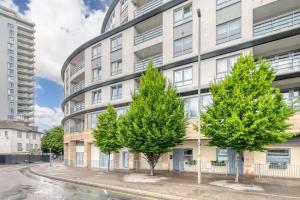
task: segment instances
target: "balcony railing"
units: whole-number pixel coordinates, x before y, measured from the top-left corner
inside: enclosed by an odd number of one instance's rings
[[[81,62],[81,63],[74,65],[73,63],[71,66],[70,76],[72,76],[77,72],[84,68],[84,62]]]
[[[34,86],[34,82],[33,81],[29,82],[25,81],[18,81],[18,85],[28,86],[29,87],[33,87]]]
[[[24,62],[33,63],[34,63],[34,59],[29,57],[25,56],[18,55],[18,60],[23,60]]]
[[[34,38],[34,37],[33,33],[32,33],[18,29],[17,33],[20,34],[24,35],[26,37]]]
[[[85,103],[83,102],[75,104],[72,106],[71,107],[71,114],[81,111],[85,108]]]
[[[298,11],[291,12],[287,14],[275,17],[258,23],[254,24],[253,31],[253,37],[256,38],[257,38],[283,31],[295,28],[300,26],[300,10],[296,10]]]
[[[268,58],[266,60],[271,63],[271,65],[275,70],[277,75],[300,71],[300,51],[298,52],[294,52],[280,55]]]
[[[162,61],[163,61],[162,55],[158,55],[148,58],[145,59],[140,61],[135,64],[135,70],[136,72],[145,70],[147,68],[148,64],[149,61],[152,60],[155,67],[158,67],[162,65]]]
[[[18,77],[20,80],[33,81],[33,76],[27,75],[18,75]]]
[[[35,75],[34,74],[34,70],[29,70],[21,68],[19,68],[18,71],[18,73],[23,74]]]
[[[163,31],[161,26],[159,26],[140,34],[135,37],[135,45],[137,45],[141,43],[145,42],[154,38],[161,36]]]
[[[148,12],[155,9],[156,8],[162,5],[162,0],[153,0],[149,2],[142,6],[136,10],[134,12],[134,17],[136,18],[143,15]]]
[[[18,100],[18,103],[21,104],[29,105],[33,105],[34,101],[32,100]]]
[[[18,110],[29,111],[33,111],[34,107],[32,106],[18,106]]]
[[[19,49],[18,48],[18,52],[17,50],[18,54],[20,54],[33,58],[31,57],[35,57],[34,56],[33,52],[23,50]]]
[[[24,42],[32,44],[34,44],[34,40],[33,39],[29,39],[24,37],[18,37],[18,41]]]
[[[78,82],[80,83],[71,86],[71,90],[70,94],[72,94],[83,89],[84,89],[85,85],[85,82],[83,81]]]
[[[285,102],[288,103],[286,104],[292,107],[297,111],[300,111],[300,96],[297,96],[292,98],[286,99],[285,98]]]
[[[18,61],[17,63],[18,67],[21,67],[29,69],[34,69],[34,68],[33,64],[31,64],[23,62]]]
[[[20,98],[33,99],[33,95],[30,95],[22,93],[18,93],[18,97]]]
[[[77,124],[73,126],[70,127],[70,133],[83,132],[83,126],[80,122],[79,124]]]

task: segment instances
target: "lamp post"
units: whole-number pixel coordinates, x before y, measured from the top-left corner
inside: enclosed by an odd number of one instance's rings
[[[52,160],[51,147],[49,150],[50,154],[49,152],[49,159],[50,167],[52,167]]]
[[[201,110],[201,33],[201,13],[200,9],[197,9],[198,21],[198,121],[199,119],[198,128],[198,184],[201,184],[201,133],[200,128]]]

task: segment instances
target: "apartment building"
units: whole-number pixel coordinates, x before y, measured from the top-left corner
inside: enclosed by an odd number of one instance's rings
[[[199,105],[202,112],[212,99],[209,90],[212,81],[222,79],[229,74],[239,54],[253,54],[256,59],[262,57],[268,59],[276,71],[276,79],[273,86],[280,88],[287,103],[296,108],[298,112],[290,120],[292,127],[292,131],[300,131],[300,104],[294,101],[299,96],[300,80],[300,1],[288,0],[209,0],[114,0],[109,8],[103,23],[100,35],[86,42],[79,47],[68,57],[63,66],[61,73],[64,84],[65,96],[62,106],[65,116],[62,121],[65,133],[64,140],[64,146],[66,165],[81,167],[106,168],[107,164],[107,156],[93,144],[92,130],[96,125],[98,113],[105,111],[109,102],[115,107],[119,115],[126,113],[132,94],[139,86],[139,78],[146,68],[147,63],[150,59],[154,61],[155,66],[161,70],[170,82],[174,84],[180,94],[184,98],[186,113],[189,123],[186,132],[186,139],[184,143],[161,157],[156,168],[162,170],[194,172],[197,170],[197,143],[198,135],[193,128],[193,123],[197,122]],[[250,175],[265,175],[272,174],[276,176],[300,176],[299,172],[288,175],[295,168],[300,169],[300,138],[296,137],[282,144],[276,144],[269,146],[265,152],[242,152],[241,159],[240,173]],[[202,171],[208,173],[235,173],[235,151],[228,149],[219,149],[208,145],[209,140],[203,136],[201,146]],[[142,155],[129,153],[128,149],[124,148],[111,157],[112,167],[116,169],[146,169],[148,166]],[[198,85],[198,47],[201,43],[201,85]],[[198,105],[197,96],[197,87],[201,87],[202,104]],[[201,29],[199,34],[197,11],[201,8]]]
[[[1,37],[0,44],[0,108],[0,120],[22,120],[30,125],[34,125],[34,50],[34,24],[23,19],[13,10],[0,6],[0,33]]]
[[[27,154],[31,152],[40,152],[41,150],[41,143],[42,133],[37,130],[36,128],[27,126],[26,123],[20,121],[2,120],[0,122],[0,154]]]

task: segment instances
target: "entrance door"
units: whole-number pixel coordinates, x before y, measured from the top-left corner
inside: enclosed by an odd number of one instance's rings
[[[84,152],[76,152],[76,166],[79,167],[83,167],[84,161]]]
[[[234,150],[228,149],[228,156],[229,172],[231,174],[235,174],[236,172],[236,157],[235,159],[237,152]],[[243,162],[244,158],[243,157],[243,153],[240,153],[239,156],[239,174],[242,175],[243,173]]]
[[[128,167],[129,163],[129,156],[128,151],[123,151],[122,154],[122,162],[123,168],[128,168],[129,166]]]
[[[173,154],[173,170],[176,171],[183,171],[184,169],[184,149],[174,149]]]

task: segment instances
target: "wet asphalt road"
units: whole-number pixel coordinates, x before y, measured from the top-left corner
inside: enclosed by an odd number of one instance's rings
[[[142,200],[142,198],[132,196],[128,195],[111,192],[98,188],[85,186],[69,183],[57,181],[42,177],[37,176],[30,173],[28,169],[22,169],[18,166],[11,166],[7,167],[0,167],[0,200]]]

